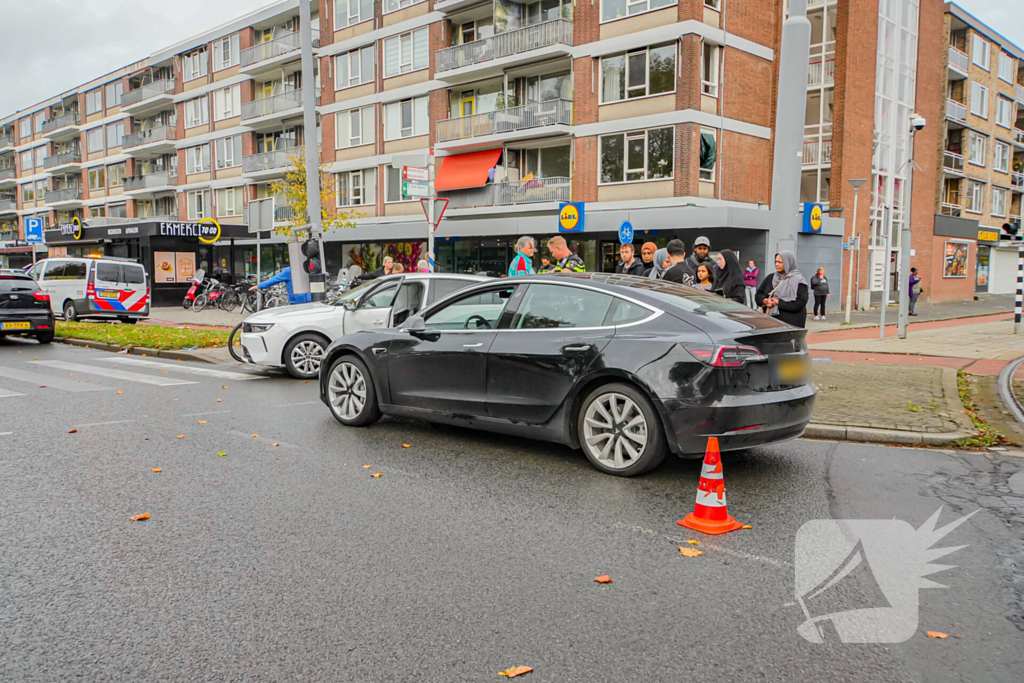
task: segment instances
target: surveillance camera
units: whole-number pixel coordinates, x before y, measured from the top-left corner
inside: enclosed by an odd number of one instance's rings
[[[911,123],[915,131],[921,131],[926,125],[926,121],[924,117],[914,114]]]

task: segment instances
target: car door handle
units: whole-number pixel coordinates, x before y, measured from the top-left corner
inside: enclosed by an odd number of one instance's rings
[[[563,347],[562,352],[585,352],[590,350],[592,346],[586,345],[576,345],[574,346],[569,346]]]
[[[464,348],[477,348],[483,346],[482,341],[481,343],[469,344],[463,344]]]
[[[372,351],[373,351],[374,354],[379,355],[385,353],[386,353],[387,349],[383,347],[373,347]]]

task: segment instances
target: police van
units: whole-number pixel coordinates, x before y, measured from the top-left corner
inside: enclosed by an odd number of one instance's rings
[[[150,315],[150,293],[148,276],[143,266],[134,260],[110,257],[83,258],[71,257],[50,257],[37,262],[28,271],[29,276],[36,280],[41,290],[49,295],[52,311],[68,322],[86,318],[115,319],[131,324]]]

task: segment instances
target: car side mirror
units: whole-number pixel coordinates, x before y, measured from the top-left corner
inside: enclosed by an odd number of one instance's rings
[[[418,336],[426,332],[425,322],[422,316],[414,315],[407,318],[403,324],[402,329],[412,335]]]
[[[343,305],[344,309],[348,311],[355,311],[358,305],[356,301],[351,299],[344,302]]]

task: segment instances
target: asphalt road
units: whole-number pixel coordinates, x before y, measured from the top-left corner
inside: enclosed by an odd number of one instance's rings
[[[0,681],[240,681],[495,681],[497,672],[519,664],[535,668],[525,681],[828,680],[1019,681],[1024,665],[1024,461],[995,454],[958,454],[805,441],[725,457],[730,513],[753,528],[713,538],[692,534],[674,523],[692,508],[700,463],[672,460],[649,476],[626,480],[597,473],[580,454],[566,448],[413,422],[386,421],[367,429],[343,429],[317,400],[316,386],[277,376],[249,380],[244,368],[202,366],[17,341],[0,341]],[[939,561],[956,567],[931,577],[949,588],[922,590],[917,633],[898,644],[811,644],[796,633],[805,616],[795,598],[794,537],[803,523],[815,519],[902,519],[917,528],[942,505],[942,524],[981,508],[938,546],[968,546]],[[681,557],[678,545],[700,537],[703,557]],[[950,633],[945,641],[924,636],[927,629]],[[843,599],[864,597],[854,583]],[[615,583],[598,586],[593,578],[605,574]],[[149,521],[131,522],[128,517],[149,512]]]

